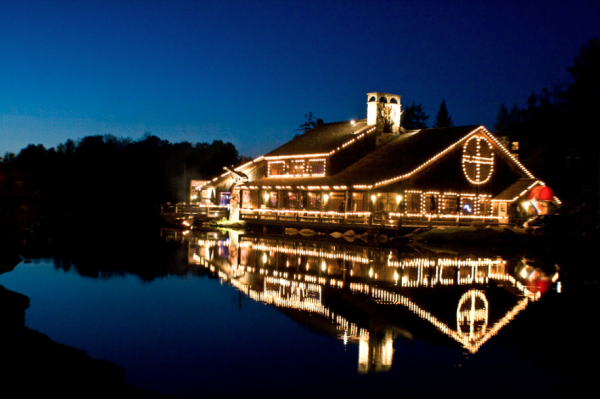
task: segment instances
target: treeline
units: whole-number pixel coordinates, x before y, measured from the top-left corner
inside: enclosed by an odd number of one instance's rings
[[[209,179],[221,173],[223,165],[237,165],[241,159],[234,145],[218,140],[208,143],[171,143],[148,133],[139,141],[111,136],[89,136],[76,141],[70,140],[53,148],[47,149],[42,145],[30,145],[16,154],[7,153],[0,161],[0,208],[4,208],[5,217],[11,206],[36,208],[40,221],[52,221],[54,225],[70,218],[104,218],[108,216],[131,217],[141,214],[148,216],[158,214],[160,204],[189,200],[189,180],[194,179]]]
[[[575,58],[572,66],[567,69],[572,78],[571,84],[546,88],[539,94],[532,94],[527,100],[525,107],[514,106],[509,110],[505,104],[501,106],[497,116],[497,122],[494,128],[497,137],[507,136],[509,149],[518,154],[520,160],[538,177],[545,181],[565,203],[562,213],[572,213],[584,216],[582,222],[590,233],[598,229],[600,206],[600,150],[596,142],[600,136],[600,125],[598,121],[598,113],[600,109],[600,41],[595,37],[583,47]]]

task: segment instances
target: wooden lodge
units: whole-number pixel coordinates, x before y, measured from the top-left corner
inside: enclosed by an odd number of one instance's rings
[[[534,215],[554,212],[560,202],[549,187],[526,168],[482,125],[432,129],[406,130],[400,127],[401,104],[400,96],[375,92],[368,94],[368,116],[366,120],[337,122],[320,125],[266,154],[195,187],[196,202],[208,206],[229,208],[231,220],[244,220],[249,223],[315,227],[320,226],[352,227],[356,225],[395,228],[399,226],[450,226],[480,224],[519,224]]]

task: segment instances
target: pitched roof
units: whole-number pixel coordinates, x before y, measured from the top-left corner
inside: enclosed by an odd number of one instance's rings
[[[537,184],[540,183],[540,179],[530,178],[521,178],[492,199],[494,200],[507,201],[512,202],[516,200],[523,195]]]
[[[336,149],[351,140],[364,131],[368,130],[366,119],[357,121],[353,126],[349,121],[323,124],[312,129],[265,155],[265,157],[310,154],[324,154]]]
[[[466,136],[480,127],[476,125],[460,127],[414,130],[400,135],[342,171],[337,176],[340,181],[349,182],[359,182],[363,184],[373,184],[391,179],[404,175],[413,171]]]

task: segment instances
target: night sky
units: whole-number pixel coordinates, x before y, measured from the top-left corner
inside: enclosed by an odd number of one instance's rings
[[[0,0],[0,154],[15,152],[29,144],[42,144],[48,148],[89,135],[110,134],[139,140],[147,130],[168,141],[211,142],[216,139],[233,142],[242,155],[259,156],[291,139],[309,111],[328,122],[366,117],[366,92],[379,91],[402,95],[403,107],[413,101],[423,103],[431,125],[443,98],[456,125],[481,124],[492,129],[500,103],[523,105],[531,93],[571,81],[566,68],[573,64],[573,58],[592,37],[600,37],[600,1],[302,1],[50,1]]]

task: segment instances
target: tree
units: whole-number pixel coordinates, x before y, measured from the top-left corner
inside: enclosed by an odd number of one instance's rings
[[[575,57],[573,66],[567,69],[574,81],[570,84],[563,95],[567,103],[567,111],[569,114],[569,122],[571,126],[575,125],[579,128],[583,128],[592,127],[597,125],[597,113],[600,106],[600,42],[597,38],[593,38],[588,42],[587,46],[582,47],[579,54]]]
[[[424,113],[424,108],[421,103],[417,104],[413,101],[412,101],[411,105],[407,106],[407,107],[402,114],[402,119],[401,126],[408,130],[415,129],[426,129],[427,127],[426,120],[430,117]]]
[[[452,119],[449,114],[446,105],[445,100],[443,100],[440,106],[440,108],[436,116],[436,118],[435,122],[433,126],[435,128],[439,128],[454,127]]]
[[[494,124],[494,132],[497,133],[501,132],[505,130],[509,127],[510,123],[510,117],[508,109],[504,103],[502,103],[496,117],[496,124]]]
[[[296,129],[293,131],[302,132],[300,133],[295,134],[294,138],[296,138],[310,130],[316,127],[324,124],[324,123],[323,119],[319,118],[315,119],[312,112],[309,112],[309,113],[305,115],[305,122],[299,126],[300,127]]]

